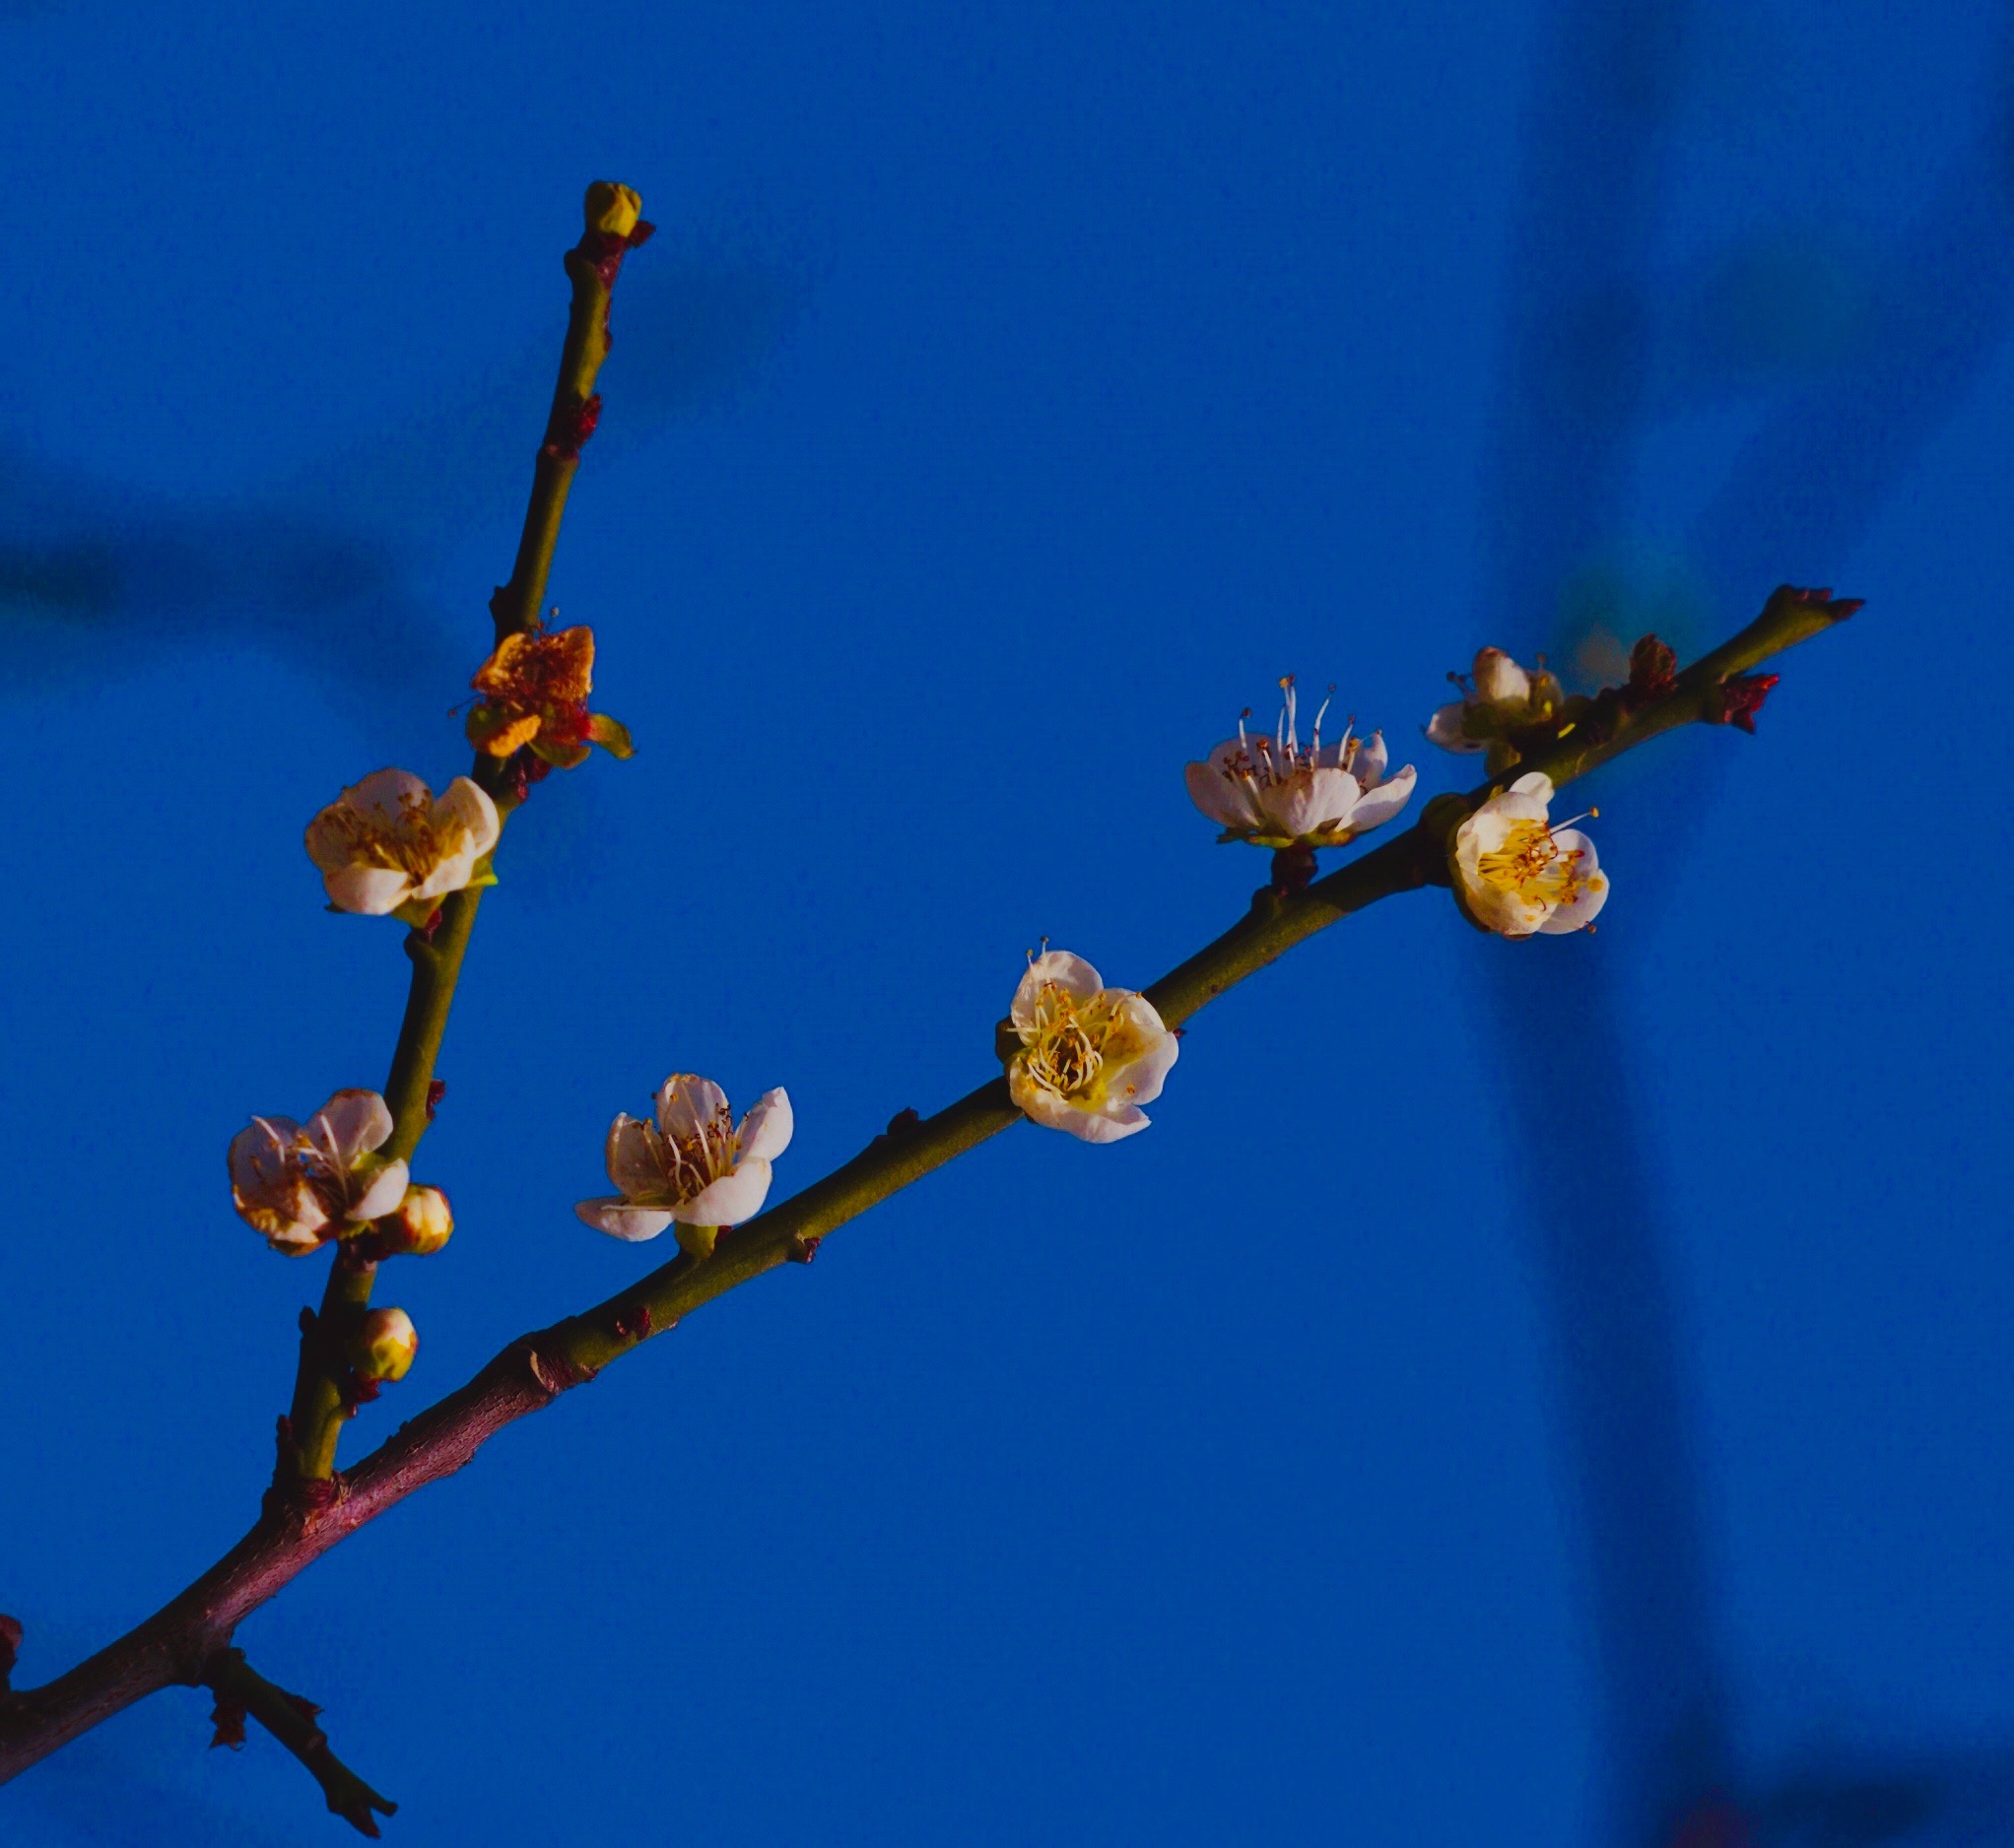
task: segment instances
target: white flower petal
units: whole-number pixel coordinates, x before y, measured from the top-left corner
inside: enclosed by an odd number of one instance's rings
[[[1544,934],[1565,934],[1584,928],[1593,921],[1605,904],[1609,894],[1610,883],[1606,874],[1596,873],[1582,885],[1578,886],[1572,897],[1555,909],[1537,928]]]
[[[265,1187],[280,1185],[289,1177],[293,1167],[292,1153],[301,1125],[286,1117],[257,1118],[234,1137],[229,1150],[229,1167],[234,1188],[249,1193]]]
[[[1365,833],[1388,821],[1405,807],[1414,789],[1416,778],[1415,766],[1407,765],[1387,780],[1381,781],[1368,791],[1350,814],[1349,823],[1352,837]]]
[[[1565,828],[1558,831],[1553,838],[1562,852],[1579,853],[1582,857],[1576,865],[1575,885],[1571,896],[1554,910],[1538,928],[1545,934],[1564,934],[1583,928],[1594,920],[1607,901],[1610,886],[1608,876],[1598,870],[1598,861],[1592,840],[1578,829]]]
[[[1484,741],[1470,738],[1465,734],[1464,721],[1469,706],[1465,700],[1451,702],[1437,709],[1425,730],[1426,739],[1446,750],[1458,754],[1472,754],[1487,749]]]
[[[785,1089],[775,1088],[764,1094],[743,1120],[738,1137],[739,1158],[744,1163],[752,1159],[772,1160],[786,1150],[794,1132],[794,1115]]]
[[[1109,1075],[1107,1096],[1119,1101],[1119,1109],[1153,1102],[1161,1093],[1167,1074],[1179,1057],[1179,1040],[1164,1027],[1157,1013],[1143,997],[1135,995],[1126,1003],[1126,1011],[1133,1016],[1145,1035],[1154,1035],[1140,1057]]]
[[[610,1180],[625,1198],[635,1201],[659,1195],[668,1185],[659,1144],[651,1125],[620,1112],[613,1121],[605,1143],[605,1161]]]
[[[1035,1007],[1044,985],[1051,984],[1080,999],[1088,998],[1102,990],[1103,982],[1097,970],[1081,957],[1067,952],[1051,951],[1034,958],[1018,986],[1009,1015],[1017,1028],[1033,1027]]]
[[[1544,819],[1543,809],[1551,803],[1557,793],[1549,776],[1542,772],[1532,771],[1519,777],[1510,785],[1509,795],[1535,799],[1542,805],[1541,814],[1534,819]]]
[[[604,1197],[577,1202],[575,1212],[584,1222],[614,1237],[632,1242],[646,1240],[658,1236],[672,1223],[672,1215],[667,1211],[635,1207],[620,1197]]]
[[[1528,673],[1503,650],[1487,647],[1477,653],[1473,665],[1473,680],[1477,694],[1482,700],[1492,703],[1522,703],[1530,697],[1531,682]]]
[[[1261,803],[1267,818],[1266,832],[1294,838],[1308,837],[1348,820],[1364,792],[1354,776],[1344,770],[1330,768],[1296,775],[1289,781],[1262,792]]]
[[[1578,828],[1564,827],[1553,831],[1552,837],[1555,845],[1562,854],[1576,854],[1579,856],[1576,866],[1577,875],[1583,878],[1595,871],[1599,863],[1594,840]]]
[[[362,1195],[348,1210],[347,1219],[361,1223],[382,1217],[396,1210],[404,1197],[409,1183],[409,1167],[405,1159],[396,1159],[386,1164],[372,1179]]]
[[[344,792],[341,800],[359,813],[387,826],[395,827],[407,806],[415,804],[424,809],[432,802],[432,793],[428,785],[418,776],[404,770],[390,767],[374,772]]]
[[[411,896],[416,899],[427,900],[437,899],[466,888],[473,874],[476,853],[470,849],[445,854],[435,863],[433,871],[413,889]]]
[[[331,903],[340,911],[355,914],[376,916],[389,914],[413,894],[411,877],[402,870],[352,864],[344,861],[331,870],[324,868],[324,884]]]
[[[1227,755],[1236,755],[1241,747],[1235,738],[1215,748],[1208,761],[1188,763],[1185,767],[1185,782],[1193,803],[1205,815],[1229,829],[1249,830],[1256,825],[1257,813],[1248,785],[1243,778],[1228,772],[1224,760]]]
[[[1149,1126],[1150,1119],[1138,1108],[1128,1106],[1120,1110],[1108,1113],[1069,1112],[1069,1120],[1054,1125],[1089,1143],[1102,1145],[1124,1139]]]
[[[674,1139],[689,1138],[705,1128],[710,1131],[716,1119],[728,1110],[728,1101],[722,1089],[710,1080],[692,1074],[672,1074],[664,1081],[656,1096],[656,1122],[661,1135]]]
[[[478,858],[495,847],[501,833],[501,822],[494,801],[488,793],[467,776],[456,776],[433,806],[432,819],[437,830],[450,825],[464,834],[471,858]]]
[[[394,1127],[393,1118],[381,1095],[369,1089],[348,1089],[336,1091],[308,1123],[307,1133],[339,1172],[350,1170],[360,1155],[374,1151],[390,1138]]]
[[[771,1185],[772,1172],[770,1162],[760,1158],[744,1158],[730,1174],[719,1177],[692,1199],[679,1203],[673,1210],[673,1217],[683,1223],[720,1226],[741,1224],[759,1213]]]
[[[1369,738],[1362,743],[1353,759],[1350,767],[1363,788],[1368,791],[1383,781],[1388,761],[1388,750],[1381,731],[1374,731]]]

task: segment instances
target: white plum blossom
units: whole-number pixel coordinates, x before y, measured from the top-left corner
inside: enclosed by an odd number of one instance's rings
[[[1391,820],[1404,807],[1415,785],[1415,769],[1409,764],[1386,780],[1387,751],[1380,732],[1360,740],[1349,727],[1340,741],[1324,747],[1320,735],[1327,699],[1315,716],[1311,745],[1303,751],[1296,730],[1297,698],[1292,676],[1280,682],[1286,696],[1275,736],[1248,736],[1242,717],[1237,736],[1219,743],[1204,761],[1186,764],[1187,788],[1197,808],[1224,827],[1224,837],[1277,849],[1341,845]]]
[[[655,1237],[675,1221],[687,1225],[714,1227],[743,1223],[760,1211],[772,1183],[772,1161],[789,1145],[795,1124],[787,1092],[779,1087],[765,1093],[736,1128],[724,1091],[710,1081],[685,1073],[667,1077],[655,1097],[655,1124],[618,1113],[607,1136],[605,1155],[608,1173],[619,1194],[577,1202],[576,1213],[587,1224],[630,1242]]]
[[[1556,791],[1543,772],[1529,772],[1481,805],[1460,824],[1450,839],[1448,856],[1457,899],[1465,913],[1481,927],[1512,938],[1572,932],[1590,924],[1606,902],[1610,882],[1599,869],[1593,841],[1570,824],[1555,827],[1547,824],[1548,809]]]
[[[1139,1106],[1158,1098],[1179,1044],[1146,997],[1131,991],[1105,988],[1096,968],[1068,952],[1046,951],[1032,959],[1013,1000],[1009,1021],[1022,1045],[1008,1063],[1009,1089],[1014,1103],[1033,1121],[1096,1144],[1117,1141],[1147,1127],[1150,1119]]]
[[[1482,752],[1503,740],[1508,732],[1537,725],[1561,714],[1566,699],[1559,680],[1543,667],[1527,671],[1501,649],[1486,646],[1475,655],[1471,677],[1449,676],[1462,690],[1463,697],[1440,707],[1424,730],[1428,740],[1449,751],[1464,754]]]
[[[257,1117],[235,1137],[228,1152],[234,1203],[241,1218],[266,1236],[273,1249],[300,1256],[399,1208],[408,1186],[408,1164],[404,1159],[382,1160],[373,1154],[393,1134],[393,1118],[379,1093],[355,1089],[338,1090],[304,1126],[287,1117]]]
[[[308,824],[305,848],[322,875],[331,904],[338,911],[376,916],[424,905],[471,884],[477,862],[497,845],[502,824],[491,796],[468,777],[456,777],[436,800],[423,780],[404,770],[385,767],[347,790]]]

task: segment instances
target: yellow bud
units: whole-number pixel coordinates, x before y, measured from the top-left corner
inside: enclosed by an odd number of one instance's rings
[[[588,231],[627,238],[636,229],[641,214],[640,196],[633,189],[617,182],[596,181],[587,188],[585,200],[585,217]]]
[[[409,1185],[399,1208],[374,1223],[387,1255],[429,1255],[442,1248],[452,1233],[453,1221],[448,1200],[440,1189],[429,1186]]]
[[[365,1315],[348,1347],[348,1357],[359,1378],[378,1382],[403,1379],[417,1354],[418,1337],[412,1321],[401,1308],[374,1308]]]

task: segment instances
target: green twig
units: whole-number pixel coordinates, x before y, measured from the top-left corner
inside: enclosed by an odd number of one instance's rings
[[[1829,593],[1783,586],[1754,623],[1598,735],[1575,737],[1534,755],[1492,783],[1430,803],[1413,827],[1298,892],[1258,890],[1246,916],[1144,992],[1170,1026],[1179,1025],[1224,991],[1269,964],[1298,943],[1375,901],[1429,885],[1446,885],[1446,837],[1458,821],[1514,776],[1542,769],[1559,788],[1635,746],[1685,723],[1717,721],[1723,714],[1723,682],[1848,617],[1858,604],[1829,602]],[[947,1108],[913,1125],[900,1123],[842,1167],[746,1224],[721,1235],[711,1256],[699,1261],[684,1253],[616,1296],[531,1340],[532,1352],[581,1379],[722,1292],[792,1258],[806,1259],[826,1233],[1020,1120],[1003,1078],[994,1078]]]
[[[653,228],[638,217],[639,201],[632,190],[610,182],[595,182],[586,195],[586,229],[580,243],[566,255],[566,268],[574,289],[547,433],[536,458],[533,487],[510,581],[497,590],[491,604],[497,638],[536,627],[565,506],[582,444],[593,432],[601,408],[594,384],[610,346],[608,316],[611,295],[625,253],[648,238]]]
[[[540,448],[511,580],[491,601],[497,636],[535,626],[580,447],[593,432],[601,403],[593,388],[609,347],[608,316],[612,290],[625,253],[651,234],[634,190],[601,180],[586,190],[583,239],[565,258],[574,292],[546,439]],[[405,943],[413,966],[408,999],[383,1094],[395,1124],[384,1157],[411,1159],[428,1126],[430,1089],[483,889],[469,887],[442,899],[433,932],[412,931]],[[304,1317],[295,1395],[282,1434],[278,1479],[289,1485],[332,1482],[338,1443],[350,1410],[344,1396],[341,1350],[369,1303],[376,1269],[339,1248],[318,1314]],[[506,820],[521,798],[506,763],[478,752],[473,772]]]

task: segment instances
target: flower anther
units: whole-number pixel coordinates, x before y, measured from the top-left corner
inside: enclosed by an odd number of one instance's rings
[[[1546,819],[1555,788],[1546,774],[1531,771],[1484,803],[1452,831],[1448,855],[1454,892],[1463,912],[1481,928],[1512,938],[1572,932],[1590,924],[1608,897],[1609,880],[1599,869],[1593,842],[1570,824],[1554,827]]]
[[[654,1123],[617,1114],[608,1134],[604,1155],[609,1175],[619,1194],[577,1202],[576,1213],[583,1221],[617,1238],[633,1241],[654,1238],[676,1221],[685,1225],[715,1227],[742,1223],[759,1213],[772,1180],[772,1161],[788,1147],[795,1124],[785,1089],[768,1090],[736,1127],[725,1093],[713,1082],[687,1073],[667,1077],[656,1095]]]
[[[1360,739],[1348,725],[1341,740],[1324,747],[1320,735],[1327,699],[1315,715],[1311,742],[1305,750],[1298,739],[1296,683],[1291,675],[1280,682],[1285,697],[1274,736],[1248,734],[1242,714],[1237,736],[1220,742],[1203,761],[1186,764],[1186,784],[1195,806],[1224,828],[1221,839],[1245,841],[1273,849],[1342,845],[1396,816],[1410,797],[1416,778],[1411,764],[1386,779],[1388,758],[1381,732]]]
[[[606,715],[589,713],[585,703],[591,689],[595,642],[591,628],[578,626],[554,631],[537,628],[505,635],[475,675],[471,685],[481,696],[468,715],[467,732],[472,743],[492,757],[504,759],[525,746],[546,764],[567,769],[584,761],[592,745],[599,744],[621,759],[634,755],[628,729]]]
[[[1007,1061],[1011,1099],[1031,1120],[1092,1143],[1111,1143],[1144,1129],[1151,1121],[1140,1106],[1156,1100],[1180,1048],[1152,1004],[1137,992],[1106,988],[1096,968],[1068,952],[1046,951],[1034,957],[1017,990],[1008,1019],[1021,1047]]]
[[[234,1205],[243,1219],[266,1237],[271,1248],[301,1256],[397,1210],[408,1188],[408,1164],[404,1159],[383,1160],[373,1153],[392,1135],[393,1119],[381,1096],[368,1089],[340,1089],[304,1126],[287,1117],[257,1117],[231,1142],[229,1156]]]
[[[305,830],[306,851],[323,876],[332,908],[361,915],[396,915],[416,926],[424,923],[438,898],[478,882],[477,863],[494,849],[502,829],[491,796],[468,777],[456,777],[437,799],[421,779],[401,769],[384,768],[367,777],[318,814]]]

